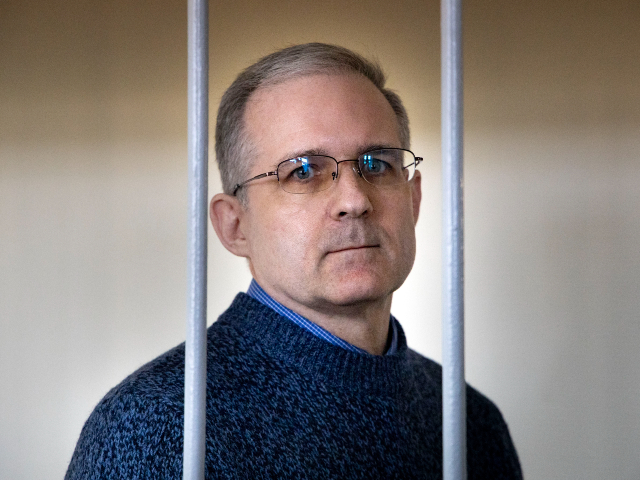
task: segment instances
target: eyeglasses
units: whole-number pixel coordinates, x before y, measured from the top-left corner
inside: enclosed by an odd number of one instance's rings
[[[356,159],[352,159],[339,161],[332,157],[324,155],[310,155],[293,158],[279,163],[275,171],[263,173],[235,185],[233,192],[234,197],[240,188],[252,181],[269,176],[276,176],[280,185],[284,191],[294,194],[306,194],[327,190],[338,177],[338,164],[346,162],[357,162],[357,173],[370,184],[378,186],[392,186],[406,183],[414,177],[416,167],[423,159],[414,155],[411,151],[397,148],[384,148],[363,153]]]

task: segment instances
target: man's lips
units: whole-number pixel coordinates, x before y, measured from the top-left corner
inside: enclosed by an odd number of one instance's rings
[[[370,245],[358,245],[342,247],[330,250],[328,253],[337,253],[349,251],[361,250],[374,248],[378,248],[380,246],[377,244],[374,244]]]

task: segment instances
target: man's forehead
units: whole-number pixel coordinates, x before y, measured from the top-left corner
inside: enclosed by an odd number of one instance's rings
[[[394,111],[383,94],[371,81],[362,75],[353,73],[317,74],[298,77],[257,89],[248,102],[245,114],[245,126],[249,137],[253,137],[257,144],[275,142],[283,147],[278,156],[282,160],[310,154],[334,156],[335,139],[351,133],[350,150],[359,153],[379,147],[397,147],[398,124]],[[367,129],[375,134],[366,135],[358,130]],[[341,126],[348,126],[349,132],[340,130]],[[379,136],[384,131],[385,135]]]
[[[317,95],[317,91],[324,85],[328,84],[341,85],[348,83],[353,90],[362,91],[371,91],[378,92],[382,95],[378,88],[366,76],[353,72],[329,72],[325,73],[312,73],[304,75],[298,75],[275,82],[271,82],[261,86],[254,91],[249,98],[247,104],[247,108],[260,108],[261,104],[267,104],[280,101],[284,97],[298,103],[303,103],[315,98],[321,100]],[[290,97],[295,94],[295,98]]]

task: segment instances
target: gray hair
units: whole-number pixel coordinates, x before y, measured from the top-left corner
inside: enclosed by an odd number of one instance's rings
[[[264,57],[241,72],[222,97],[218,111],[215,138],[215,150],[222,181],[224,194],[232,194],[236,184],[241,183],[249,175],[252,146],[244,125],[245,112],[248,101],[253,93],[260,88],[281,83],[291,79],[318,74],[345,74],[354,73],[363,75],[373,83],[385,97],[391,106],[397,118],[401,144],[402,148],[409,148],[410,138],[408,116],[400,98],[396,93],[384,87],[386,80],[384,73],[378,64],[342,47],[320,43],[309,43],[289,47],[278,51]],[[238,193],[241,202],[246,205],[246,197],[241,189]]]

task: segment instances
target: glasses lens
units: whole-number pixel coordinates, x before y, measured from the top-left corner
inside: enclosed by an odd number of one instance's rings
[[[337,163],[333,158],[324,156],[307,156],[303,157],[299,157],[284,161],[279,164],[277,170],[278,179],[282,188],[288,193],[301,194],[317,192],[326,189],[330,187],[337,170]]]
[[[365,180],[370,183],[376,185],[395,185],[404,183],[412,179],[415,171],[415,158],[412,152],[400,149],[383,149],[365,153],[359,157],[359,161],[360,169]]]

